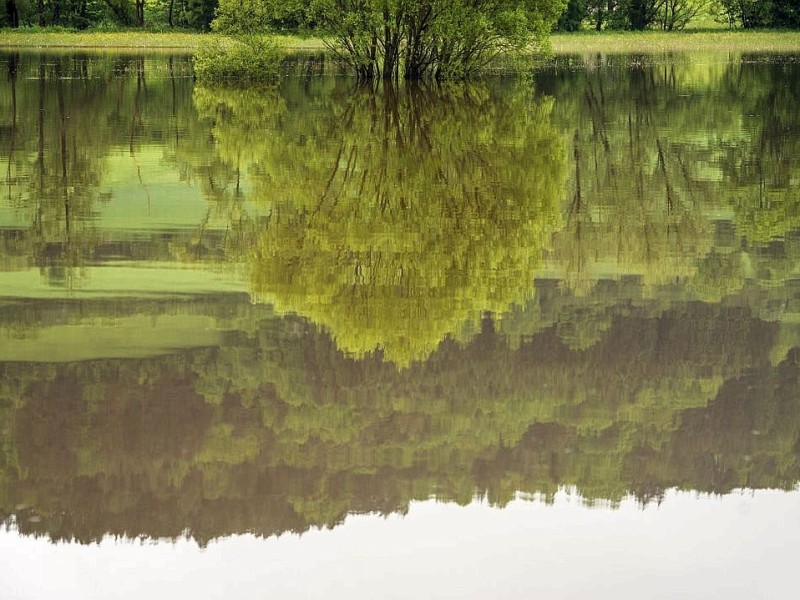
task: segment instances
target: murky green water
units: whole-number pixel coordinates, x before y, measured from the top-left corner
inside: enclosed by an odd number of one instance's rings
[[[567,59],[526,81],[497,78],[469,85],[370,92],[343,77],[288,76],[277,89],[209,89],[194,85],[186,58],[0,54],[0,508],[0,516],[11,529],[0,545],[12,554],[39,538],[38,556],[49,555],[51,542],[97,542],[95,561],[119,552],[109,537],[168,541],[185,537],[204,547],[240,533],[300,546],[273,548],[294,574],[293,552],[311,552],[315,537],[273,537],[331,527],[351,535],[354,514],[445,511],[472,503],[509,522],[489,536],[479,514],[435,535],[415,518],[396,522],[421,547],[438,547],[456,531],[483,540],[476,551],[500,552],[516,532],[551,540],[529,523],[558,523],[575,538],[556,555],[568,563],[590,538],[642,544],[674,517],[693,515],[693,527],[662,535],[665,550],[700,535],[762,555],[757,542],[772,548],[800,524],[800,57],[701,55]],[[746,510],[769,515],[752,541],[736,519],[721,526],[744,489]],[[503,598],[532,589],[523,564]],[[381,557],[391,543],[375,532],[362,541]],[[722,552],[719,565],[732,570],[746,556]],[[25,598],[21,568],[4,581]],[[735,589],[750,598],[765,591],[744,581]],[[419,579],[418,598],[431,591],[430,577]],[[784,590],[779,568],[768,589]],[[713,584],[713,568],[692,589]],[[669,572],[685,582],[689,565]],[[358,569],[358,552],[340,570]]]

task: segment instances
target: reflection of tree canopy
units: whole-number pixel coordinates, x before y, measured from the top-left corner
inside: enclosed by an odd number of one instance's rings
[[[800,261],[794,140],[797,120],[789,105],[798,78],[783,86],[779,67],[724,66],[713,88],[662,67],[574,72],[536,83],[557,98],[552,108],[503,87],[387,96],[344,90],[336,79],[286,81],[280,93],[195,91],[194,102],[208,119],[195,119],[188,86],[140,79],[84,82],[91,94],[50,78],[46,82],[44,131],[46,196],[36,194],[40,113],[7,110],[0,141],[14,209],[33,216],[40,203],[54,234],[5,233],[4,263],[39,260],[20,249],[58,244],[66,230],[61,156],[88,199],[70,204],[71,215],[88,218],[98,210],[105,152],[119,145],[109,133],[122,131],[123,143],[165,136],[164,158],[208,195],[209,213],[229,215],[230,231],[201,237],[205,256],[223,247],[253,260],[253,290],[288,311],[307,312],[353,352],[384,344],[397,363],[430,354],[402,370],[373,356],[347,357],[324,331],[295,316],[274,318],[268,306],[226,296],[176,303],[127,299],[3,303],[0,325],[41,330],[64,322],[96,325],[124,314],[212,315],[225,335],[219,345],[150,358],[89,360],[71,364],[0,363],[0,520],[13,514],[22,531],[90,541],[107,533],[177,537],[188,529],[199,541],[241,530],[268,534],[338,523],[349,512],[402,510],[416,497],[469,502],[477,493],[501,505],[519,492],[551,494],[561,486],[574,487],[585,501],[616,500],[631,492],[644,501],[671,487],[721,493],[737,488],[793,488],[800,479],[800,386],[797,318],[800,302],[793,275]],[[571,142],[566,216],[531,295],[529,279],[549,232],[561,226],[551,206],[562,153],[548,122],[551,118]],[[500,321],[487,317],[464,328],[473,334],[439,344],[440,337],[484,308],[499,309],[521,299]],[[16,99],[38,106],[41,81],[19,76]],[[80,138],[71,121],[81,105],[103,124]],[[599,264],[588,287],[580,288],[580,261]],[[188,259],[153,243],[140,256]],[[250,196],[260,199],[268,219],[248,215]],[[91,231],[70,225],[74,249],[80,236]],[[769,227],[749,226],[751,217],[764,217]],[[58,85],[63,86],[65,111],[58,110]],[[13,108],[14,96],[0,94],[3,107]],[[74,149],[85,138],[97,147]]]
[[[250,333],[230,336],[226,345],[146,359],[102,360],[58,364],[4,363],[0,367],[0,518],[16,513],[21,531],[89,541],[107,534],[178,536],[188,530],[198,541],[245,530],[267,535],[338,523],[350,512],[403,510],[411,500],[431,497],[469,503],[477,494],[501,506],[520,492],[550,496],[562,486],[574,487],[583,499],[616,501],[632,492],[644,502],[671,487],[724,494],[736,488],[793,487],[800,478],[799,362],[795,350],[774,366],[766,360],[776,341],[777,325],[754,318],[748,309],[683,302],[663,312],[657,306],[631,311],[619,306],[606,335],[591,347],[571,349],[554,326],[540,330],[512,350],[487,317],[479,334],[467,344],[443,343],[428,359],[401,370],[374,357],[348,359],[325,334],[297,317],[264,317]],[[226,297],[215,309],[228,312],[231,299]],[[28,521],[29,506],[42,521]],[[195,310],[172,304],[163,310]],[[252,308],[246,298],[238,306]]]
[[[222,152],[250,168],[256,195],[270,206],[271,216],[256,225],[251,284],[255,297],[275,303],[279,310],[298,312],[331,329],[341,348],[357,354],[381,348],[388,358],[403,364],[426,355],[448,334],[487,310],[501,312],[531,293],[533,272],[552,232],[559,227],[558,203],[564,179],[564,160],[561,143],[549,121],[551,103],[532,100],[529,94],[495,95],[486,88],[461,87],[450,89],[354,90],[342,99],[333,94],[300,111],[289,108],[276,93],[254,97],[252,92],[198,90],[196,98],[201,111],[214,112],[217,119],[215,134]]]
[[[650,57],[629,57],[607,67],[541,73],[538,86],[555,98],[554,119],[572,139],[566,225],[554,241],[552,259],[562,271],[567,287],[584,294],[600,277],[636,275],[654,290],[680,284],[682,295],[713,302],[741,290],[748,279],[776,271],[755,269],[757,247],[785,236],[800,226],[800,207],[795,190],[800,183],[798,132],[800,121],[794,108],[800,100],[796,63],[786,60],[734,63],[684,64],[678,59],[659,62]],[[729,222],[736,227],[731,235]]]
[[[109,160],[123,155],[138,169],[143,203],[149,199],[146,182],[151,178],[146,164],[140,162],[141,149],[156,142],[162,146],[168,161],[176,152],[176,146],[191,146],[181,138],[189,137],[190,126],[199,122],[192,110],[189,79],[178,77],[187,60],[162,57],[146,58],[121,55],[9,54],[1,64],[7,68],[0,91],[0,200],[14,217],[13,231],[6,222],[0,237],[0,261],[8,269],[24,269],[37,265],[52,284],[64,285],[76,281],[75,275],[84,275],[102,252],[118,253],[121,247],[108,248],[121,241],[100,226],[98,217],[114,199]],[[169,253],[167,236],[154,236],[154,244],[141,244],[152,259],[157,245],[162,256]],[[208,139],[207,129],[195,138]]]
[[[99,190],[104,168],[102,158],[109,145],[102,132],[94,128],[85,128],[83,124],[98,112],[109,82],[100,78],[88,79],[92,69],[89,61],[71,61],[59,56],[48,60],[42,55],[37,61],[21,59],[19,55],[10,55],[8,66],[8,92],[0,100],[9,121],[0,132],[2,150],[4,198],[30,222],[30,230],[17,243],[26,260],[39,265],[50,279],[58,283],[68,283],[73,267],[81,267],[97,237],[92,225],[96,204],[105,197]],[[70,86],[68,80],[74,76],[87,78],[86,86]]]
[[[734,208],[737,227],[752,242],[766,242],[800,227],[800,159],[800,117],[796,108],[800,103],[800,68],[796,63],[758,64],[758,57],[750,57],[749,61],[729,66],[729,76],[725,79],[726,92],[739,98],[742,105],[742,128],[748,134],[738,143],[727,146],[723,152],[722,165],[726,184],[731,192],[730,201]]]

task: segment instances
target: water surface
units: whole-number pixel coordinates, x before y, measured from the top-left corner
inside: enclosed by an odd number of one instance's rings
[[[794,56],[683,55],[573,58],[540,70],[532,81],[498,77],[467,85],[370,90],[342,76],[287,76],[279,86],[257,90],[195,86],[186,57],[3,54],[0,111],[0,516],[11,530],[2,537],[4,553],[36,545],[32,555],[55,556],[42,546],[63,541],[111,557],[132,540],[189,544],[195,570],[210,547],[233,542],[306,545],[311,567],[327,560],[311,550],[318,529],[371,527],[367,554],[387,558],[374,572],[420,569],[389,551],[377,532],[385,521],[353,515],[384,515],[417,545],[454,553],[453,530],[475,541],[478,562],[521,540],[503,527],[529,532],[524,520],[561,522],[575,544],[547,543],[564,562],[589,553],[602,572],[621,572],[596,593],[617,594],[630,576],[632,596],[651,596],[628,563],[611,563],[592,538],[635,556],[659,530],[666,547],[713,545],[718,567],[689,578],[696,597],[721,589],[721,574],[780,546],[797,526],[800,472],[800,113],[800,61]],[[763,582],[742,575],[726,597],[751,597],[791,588],[776,560],[761,565]],[[401,518],[409,510],[440,511],[451,529],[437,537]],[[691,572],[689,561],[672,564],[664,551],[643,569],[675,584]],[[520,585],[503,589],[505,597],[521,597],[535,578],[517,563],[506,574]],[[735,513],[738,497],[760,518],[759,538]],[[354,555],[337,566],[356,584],[365,577]],[[422,578],[409,580],[419,596],[446,594]],[[139,553],[121,564],[152,568],[155,553]],[[694,527],[663,533],[671,514]],[[22,574],[8,588],[29,596]],[[269,578],[301,595],[303,584]],[[498,533],[478,513],[506,523]],[[287,573],[298,575],[298,564],[286,557]],[[437,577],[456,577],[451,562]]]

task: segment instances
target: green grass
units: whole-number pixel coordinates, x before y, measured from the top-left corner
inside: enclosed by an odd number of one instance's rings
[[[80,32],[33,30],[20,29],[16,30],[0,29],[0,47],[38,48],[135,49],[147,50],[152,49],[179,50],[194,51],[208,35],[192,33],[154,33],[138,31],[110,32]]]
[[[682,32],[586,32],[566,34],[555,34],[551,37],[554,54],[625,53],[704,51],[773,52],[800,52],[800,32],[744,31],[732,31],[724,29],[695,29]],[[112,32],[78,32],[2,29],[0,33],[0,47],[33,48],[133,49],[141,51],[178,51],[193,52],[210,38],[211,34],[169,32],[165,33],[134,31]],[[326,47],[320,38],[291,35],[275,36],[277,45],[288,50],[321,50]]]
[[[115,49],[132,49],[148,51],[177,51],[192,52],[218,36],[200,33],[127,31],[115,32],[80,32],[12,29],[0,29],[0,48],[40,48],[57,49],[62,48],[110,50]],[[275,36],[276,44],[288,50],[313,50],[324,49],[324,43],[318,38],[307,38],[291,35]]]
[[[733,31],[725,29],[697,30],[678,32],[647,31],[643,32],[586,32],[567,34],[554,34],[551,38],[554,54],[632,53],[710,51],[745,52],[774,52],[779,53],[800,52],[800,32],[752,31]]]

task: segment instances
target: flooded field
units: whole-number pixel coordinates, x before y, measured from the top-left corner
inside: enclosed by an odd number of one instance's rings
[[[440,87],[363,88],[347,77],[329,75],[309,56],[275,87],[240,89],[195,86],[187,57],[0,53],[0,500],[1,587],[14,598],[159,596],[321,598],[526,597],[541,591],[555,597],[782,597],[793,588],[790,545],[800,531],[800,56],[719,54],[626,55],[561,58],[528,78],[497,77]]]

